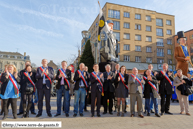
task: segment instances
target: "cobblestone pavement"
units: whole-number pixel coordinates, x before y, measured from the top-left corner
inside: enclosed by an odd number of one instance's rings
[[[47,115],[45,109],[45,105],[43,109],[43,114],[41,118],[36,118],[35,115],[30,114],[30,118],[21,118],[21,115],[18,116],[18,119],[13,119],[11,111],[11,107],[9,110],[9,115],[7,119],[4,121],[61,121],[62,123],[62,129],[140,129],[189,129],[193,129],[193,105],[191,102],[190,105],[190,114],[192,114],[192,116],[188,116],[184,114],[183,115],[179,114],[180,110],[179,103],[175,102],[171,102],[171,104],[170,111],[174,114],[172,115],[165,115],[160,118],[154,116],[156,115],[152,114],[150,115],[152,116],[146,116],[146,113],[144,118],[139,118],[136,112],[136,116],[132,118],[130,116],[129,107],[127,107],[127,112],[124,117],[117,117],[115,111],[112,116],[111,114],[102,115],[103,111],[103,107],[101,107],[101,117],[90,117],[90,106],[88,106],[88,108],[89,112],[84,112],[84,117],[80,117],[79,114],[75,119],[73,116],[73,98],[71,99],[70,116],[66,118],[64,113],[57,117],[53,117],[55,116],[57,107],[56,106],[56,97],[52,97],[51,100],[52,117],[51,118],[47,117]],[[18,99],[18,110],[19,108],[19,103],[20,101]],[[36,105],[36,113],[38,112],[37,107]],[[0,119],[2,119],[2,116],[0,116]],[[160,104],[159,106],[159,111],[160,109]]]

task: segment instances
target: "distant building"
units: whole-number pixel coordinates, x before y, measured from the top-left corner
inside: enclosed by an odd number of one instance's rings
[[[57,70],[59,69],[57,65],[52,61],[54,60],[50,60],[50,63],[49,61],[48,66],[53,68],[54,70],[54,74],[57,74]]]
[[[16,67],[18,71],[19,71],[25,68],[25,63],[26,61],[30,61],[30,56],[26,56],[26,54],[25,52],[23,56],[21,53],[15,52],[6,52],[0,51],[0,73],[4,71],[4,66],[8,64],[14,64]]]

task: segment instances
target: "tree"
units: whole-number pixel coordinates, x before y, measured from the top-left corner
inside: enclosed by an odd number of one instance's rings
[[[92,54],[91,43],[90,45],[90,40],[87,40],[86,45],[85,43],[85,48],[81,57],[80,60],[79,64],[82,63],[86,64],[84,65],[88,67],[88,71],[89,73],[93,71],[94,58]]]

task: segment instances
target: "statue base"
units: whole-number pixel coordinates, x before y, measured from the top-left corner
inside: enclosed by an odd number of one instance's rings
[[[114,71],[115,69],[116,64],[119,64],[116,62],[112,61],[109,61],[105,62],[100,62],[99,64],[99,68],[100,72],[105,72],[106,70],[105,71],[105,67],[108,63],[111,67],[111,71]]]

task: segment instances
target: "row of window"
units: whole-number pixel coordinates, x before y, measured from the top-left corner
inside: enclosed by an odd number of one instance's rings
[[[111,18],[120,19],[120,11],[116,10],[108,10],[108,17]],[[156,25],[159,26],[163,26],[163,19],[159,18],[156,18]],[[124,12],[124,15],[122,15],[126,18],[130,18],[130,12]],[[135,14],[135,19],[141,20],[141,14]],[[151,18],[151,16],[150,15],[146,15],[146,21],[152,21]],[[166,20],[166,25],[171,25],[171,20]]]
[[[124,55],[124,59],[122,60],[126,61],[130,61],[130,56],[128,55]],[[135,62],[141,62],[141,56],[135,56]],[[152,57],[146,57],[146,63],[152,63]],[[164,59],[162,59],[158,58],[157,61],[158,64],[160,64],[164,63]],[[172,64],[172,60],[170,59],[168,59],[168,64]]]

